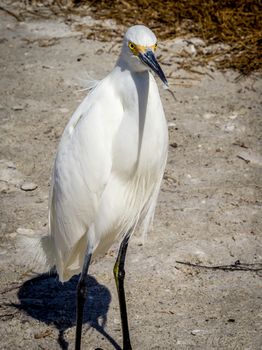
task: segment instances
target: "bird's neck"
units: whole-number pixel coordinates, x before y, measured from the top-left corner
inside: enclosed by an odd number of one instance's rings
[[[128,64],[123,61],[119,60],[111,74],[112,74],[112,80],[116,90],[121,96],[121,98],[135,104],[139,102],[135,100],[140,95],[148,94],[149,88],[150,79],[149,78],[149,74],[148,70],[140,71],[135,71],[131,70]]]
[[[132,73],[144,73],[148,71],[147,67],[143,64],[136,58],[132,57],[126,55],[125,52],[122,52],[119,57],[117,61],[116,66],[120,67],[121,70],[128,70]]]
[[[122,79],[127,82],[129,79],[136,83],[137,81],[141,81],[142,84],[144,84],[149,81],[148,80],[148,74],[149,74],[148,70],[141,65],[140,64],[138,69],[135,69],[134,65],[130,66],[132,65],[120,55],[119,59],[118,59],[114,69],[114,71],[120,80],[121,81]]]

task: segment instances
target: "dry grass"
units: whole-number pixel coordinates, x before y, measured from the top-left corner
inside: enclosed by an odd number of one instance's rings
[[[217,63],[220,68],[234,68],[245,74],[262,69],[262,0],[218,0],[220,1],[208,0],[204,1],[200,0],[179,0],[175,1],[137,0],[131,2],[123,0],[101,0],[93,2],[85,1],[91,3],[92,13],[97,18],[114,18],[118,23],[126,25],[137,23],[144,23],[154,30],[160,39],[165,39],[174,37],[177,35],[187,35],[189,34],[203,38],[209,44],[221,42],[231,45],[230,54],[223,58]],[[202,59],[210,60],[212,53]]]
[[[178,36],[197,36],[205,40],[206,44],[223,43],[230,45],[230,49],[226,48],[220,53],[217,62],[218,68],[233,68],[245,75],[256,70],[262,72],[262,0],[256,0],[179,0],[175,1],[137,0],[130,1],[124,0],[57,0],[48,1],[31,0],[35,4],[47,4],[56,15],[63,15],[69,18],[75,13],[82,16],[90,15],[97,19],[114,19],[117,23],[126,26],[142,23],[149,26],[157,35],[161,39],[169,39]],[[105,30],[101,25],[92,32],[96,34],[95,38],[109,41],[118,34],[116,30]],[[200,53],[198,59],[203,63],[214,59],[214,53],[210,52],[204,55]]]

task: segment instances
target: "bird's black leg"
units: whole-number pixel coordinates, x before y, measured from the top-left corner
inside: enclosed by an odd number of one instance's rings
[[[90,263],[92,254],[90,249],[87,249],[82,270],[81,275],[78,282],[77,289],[77,304],[76,302],[77,308],[76,330],[75,346],[75,350],[80,350],[81,348],[81,337],[82,331],[83,315],[84,307],[87,295],[87,276],[88,270]]]
[[[130,236],[130,234],[126,235],[121,243],[120,247],[114,268],[114,274],[119,300],[120,311],[122,327],[123,341],[123,350],[132,350],[129,333],[127,313],[125,297],[124,284],[125,271],[124,268],[126,253]]]

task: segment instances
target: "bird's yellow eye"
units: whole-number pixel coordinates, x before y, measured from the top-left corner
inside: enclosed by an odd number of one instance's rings
[[[136,47],[135,46],[132,42],[130,42],[129,41],[128,46],[132,52],[133,51],[134,51]]]
[[[158,46],[157,42],[154,46],[154,52],[157,48]]]

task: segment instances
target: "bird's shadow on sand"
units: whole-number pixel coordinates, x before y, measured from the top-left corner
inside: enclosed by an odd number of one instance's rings
[[[76,289],[79,276],[75,276],[67,282],[62,284],[55,273],[50,274],[46,273],[25,282],[20,288],[18,292],[18,297],[21,303],[13,305],[17,308],[24,311],[29,315],[34,318],[49,325],[54,324],[59,331],[59,335],[57,340],[62,350],[67,350],[69,345],[64,336],[65,331],[76,324]],[[88,293],[85,306],[84,319],[83,323],[87,323],[105,337],[113,346],[117,350],[121,350],[121,348],[113,338],[106,332],[105,327],[107,319],[107,314],[111,300],[111,295],[109,291],[105,286],[98,283],[95,278],[88,276]]]

